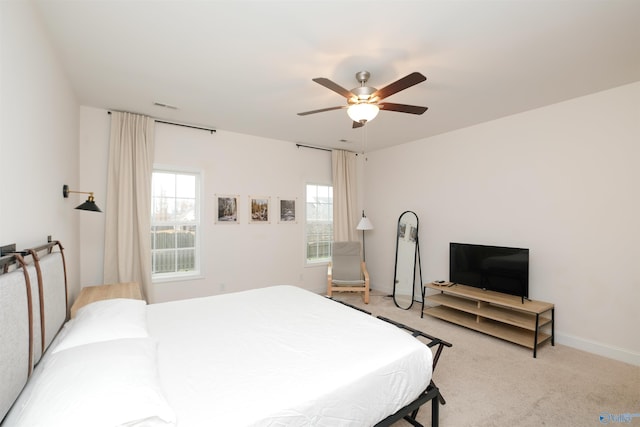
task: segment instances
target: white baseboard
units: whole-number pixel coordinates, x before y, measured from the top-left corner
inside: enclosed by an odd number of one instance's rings
[[[555,342],[564,345],[591,353],[627,363],[637,366],[640,366],[640,354],[627,349],[620,348],[581,338],[570,335],[559,333],[556,330],[555,338]]]

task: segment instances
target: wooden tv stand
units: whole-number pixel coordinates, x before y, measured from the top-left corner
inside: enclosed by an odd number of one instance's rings
[[[520,297],[449,282],[426,284],[423,289],[422,315],[426,314],[533,349],[533,356],[535,359],[538,345],[549,339],[554,346],[554,304],[524,299]],[[426,295],[426,288],[440,291],[436,294]],[[425,301],[437,305],[425,308]],[[541,329],[548,329],[544,333]]]

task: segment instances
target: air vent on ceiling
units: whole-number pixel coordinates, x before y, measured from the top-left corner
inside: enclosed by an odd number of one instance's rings
[[[169,104],[157,102],[154,102],[154,105],[157,106],[161,107],[166,108],[177,110],[179,108],[177,107]]]

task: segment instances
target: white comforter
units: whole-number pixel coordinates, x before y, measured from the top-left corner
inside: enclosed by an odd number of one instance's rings
[[[161,385],[181,427],[220,426],[371,426],[415,399],[429,384],[431,377],[432,354],[428,347],[394,326],[323,297],[292,286],[278,286],[268,288],[204,298],[149,305],[147,309],[149,335],[158,341],[158,362]]]
[[[75,318],[67,323],[35,369],[25,388],[2,423],[2,427],[133,427],[328,426],[371,426],[415,399],[428,386],[431,376],[432,355],[428,347],[394,326],[341,304],[295,287],[279,286],[233,294],[146,306],[143,301],[124,299],[97,301],[78,310]]]

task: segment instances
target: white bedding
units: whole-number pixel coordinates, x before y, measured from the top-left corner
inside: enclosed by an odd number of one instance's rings
[[[396,327],[366,314],[302,289],[286,285],[232,294],[146,306],[142,301],[118,299],[97,302],[81,308],[74,319],[68,322],[44,355],[26,386],[2,423],[2,427],[77,426],[107,427],[296,426],[372,426],[415,399],[430,384],[432,355],[428,347]]]
[[[78,310],[76,317],[68,322],[57,336],[36,367],[26,386],[2,423],[2,427],[175,427],[175,413],[166,401],[159,379],[157,365],[157,341],[147,336],[146,305],[143,301],[128,299],[111,299],[92,303]]]
[[[149,334],[158,341],[158,366],[161,384],[168,401],[176,414],[178,427],[223,426],[371,426],[415,399],[429,384],[431,377],[432,354],[428,347],[396,327],[366,314],[307,291],[291,286],[278,286],[269,288],[203,298],[148,305],[147,312]]]

